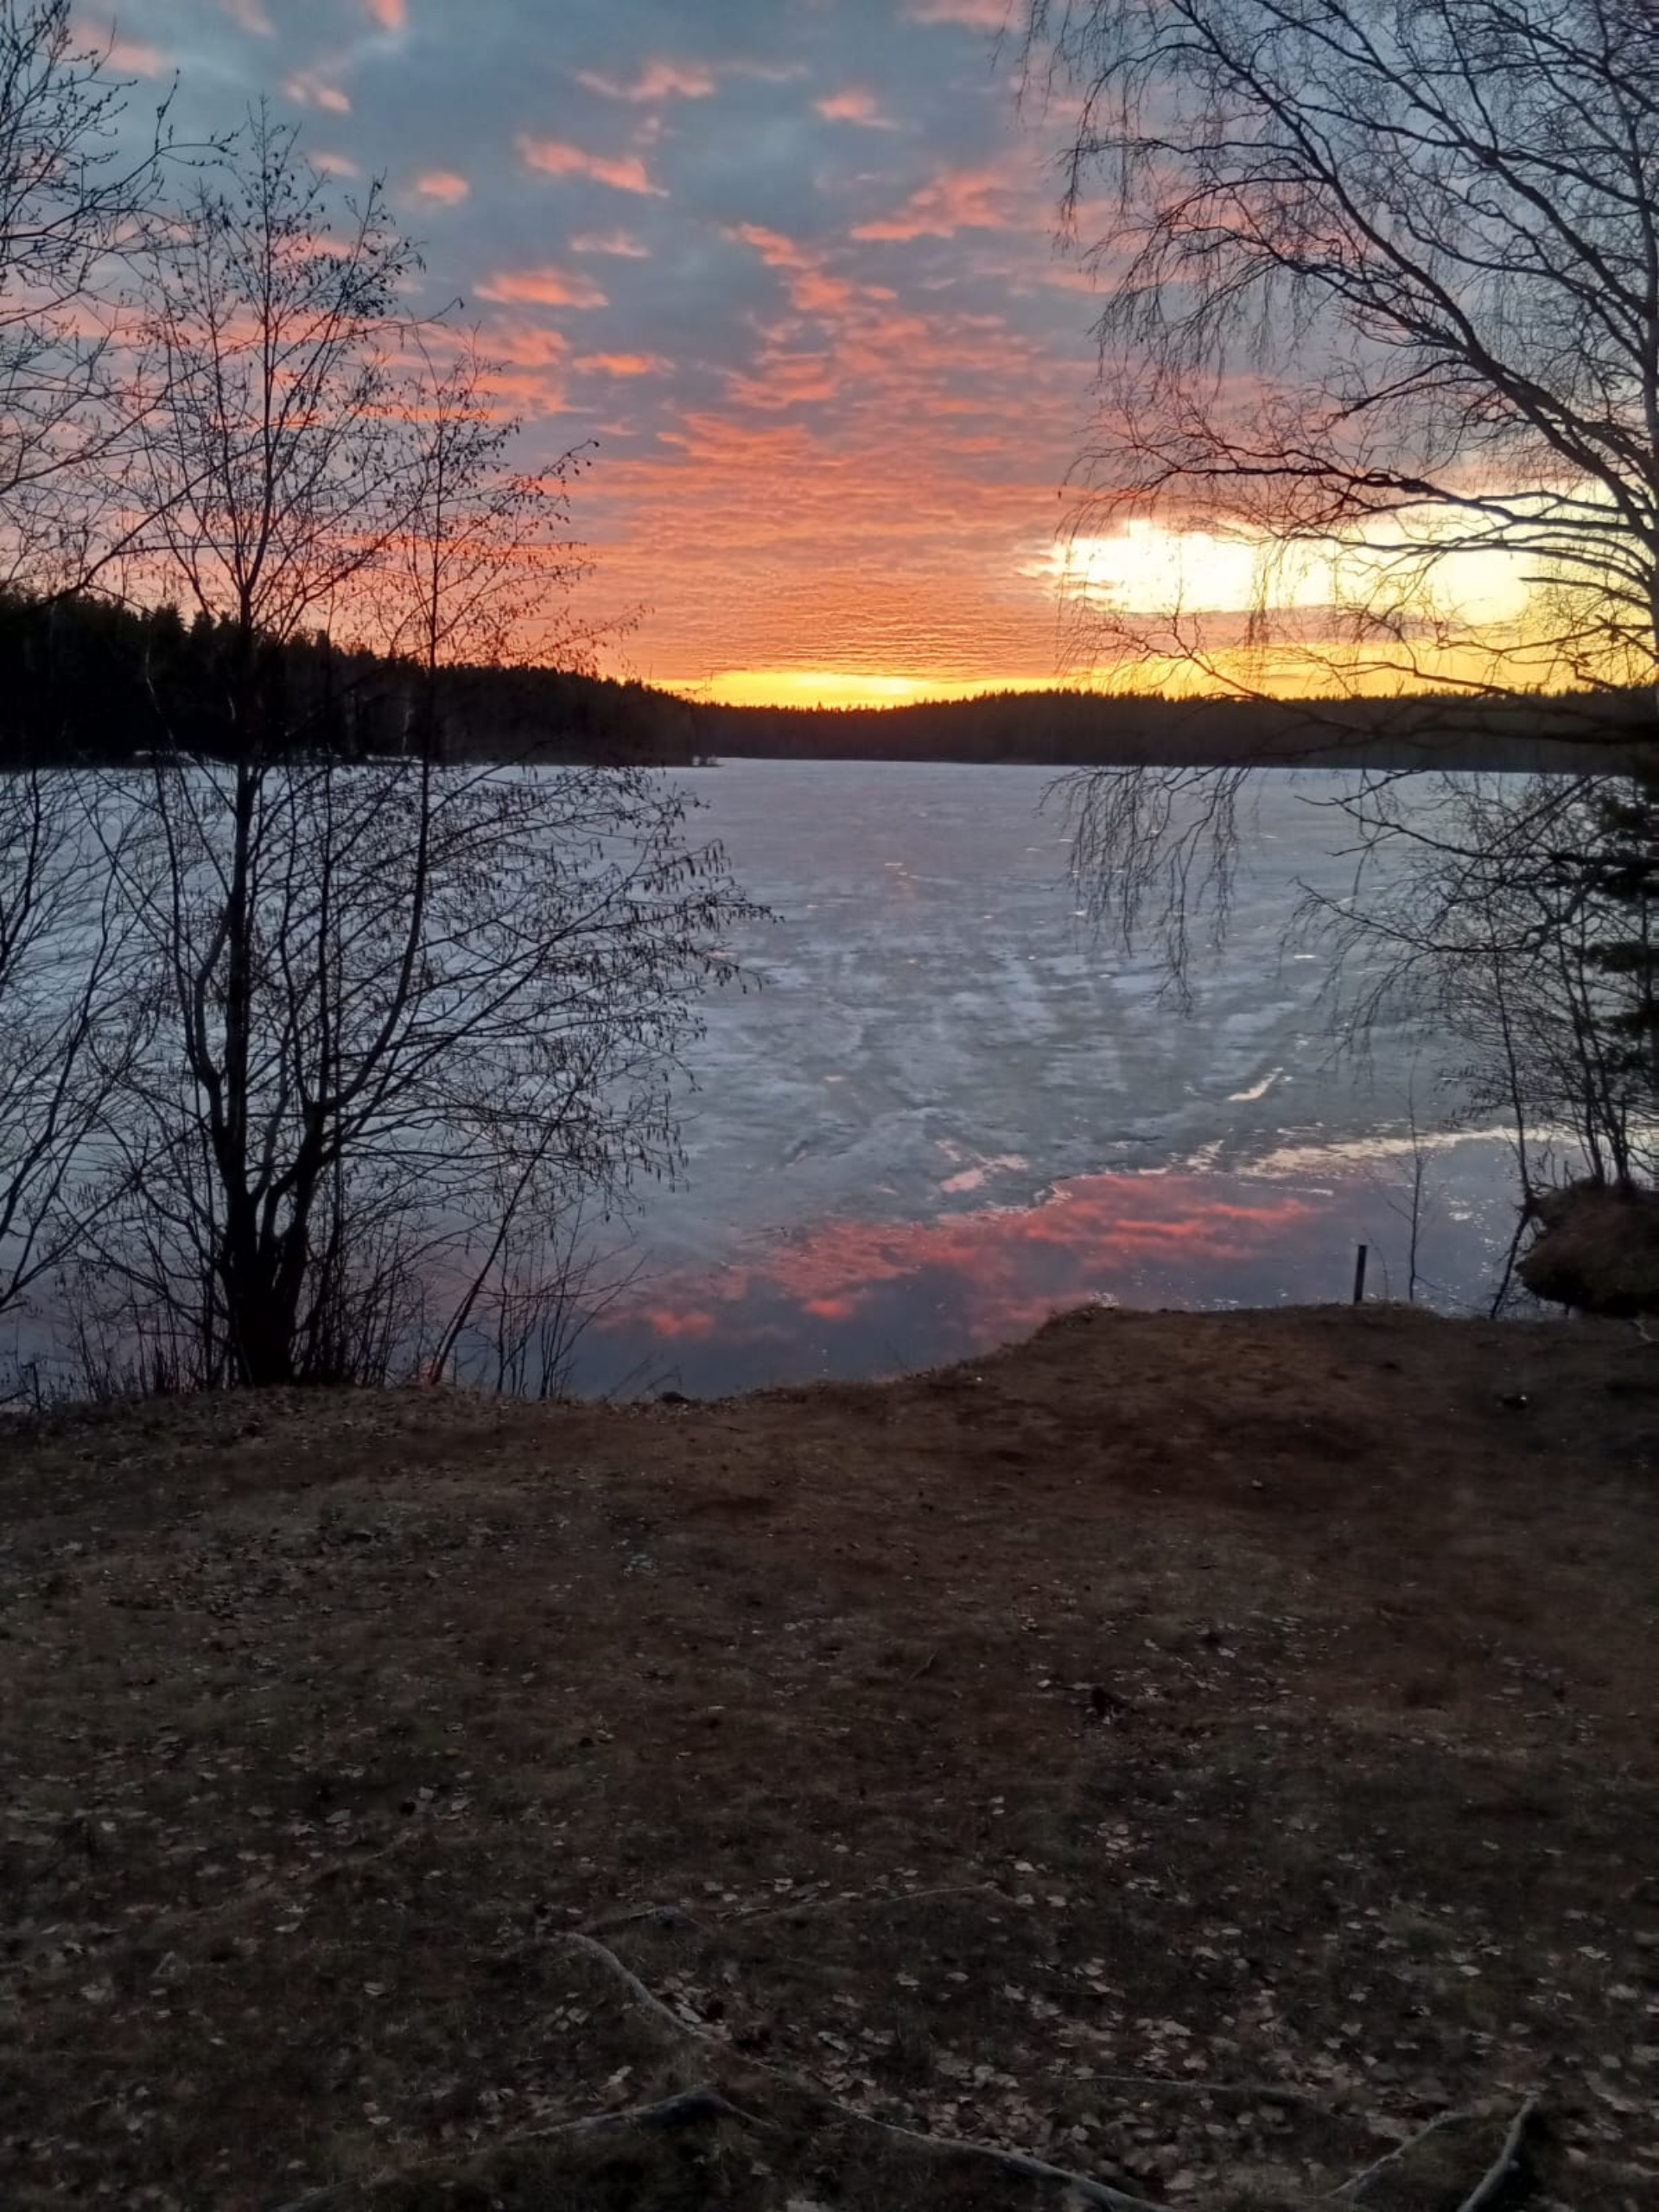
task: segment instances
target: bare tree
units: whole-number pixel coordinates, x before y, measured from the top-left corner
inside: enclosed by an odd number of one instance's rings
[[[591,637],[569,615],[569,593],[588,567],[570,537],[569,486],[584,465],[581,451],[569,451],[529,475],[511,466],[520,423],[501,412],[492,391],[494,372],[473,336],[439,327],[411,332],[404,518],[393,537],[370,602],[373,642],[383,654],[407,664],[414,678],[404,737],[409,747],[441,755],[468,708],[455,673],[552,661],[566,666],[589,667]]]
[[[73,1256],[109,1201],[98,1185],[92,1148],[130,1063],[143,1018],[123,988],[130,980],[130,943],[121,906],[85,817],[83,795],[71,777],[22,772],[0,776],[0,1316],[15,1313]]]
[[[1180,667],[1210,690],[1308,695],[1283,712],[1314,763],[1353,726],[1319,701],[1391,691],[1390,735],[1419,740],[1426,766],[1446,741],[1491,735],[1503,702],[1527,702],[1530,729],[1572,742],[1617,741],[1637,766],[1654,754],[1659,661],[1659,22],[1649,0],[1028,0],[1027,73],[1077,99],[1065,209],[1103,276],[1099,423],[1084,461],[1080,531],[1110,535],[1141,517],[1253,549],[1252,607],[1223,617],[1185,603],[1126,607],[1082,584],[1095,644],[1122,668]],[[1450,979],[1502,1084],[1522,1071],[1503,1041],[1543,1022],[1525,1080],[1577,1097],[1575,1124],[1628,1165],[1611,1133],[1626,1110],[1594,1066],[1610,1021],[1641,1027],[1651,1013],[1652,807],[1592,753],[1586,780],[1472,790],[1381,772],[1354,777],[1341,803],[1359,833],[1352,916],[1402,955],[1386,970]],[[1198,911],[1224,917],[1249,768],[1097,771],[1071,785],[1077,860],[1101,909],[1127,931],[1157,915],[1171,975],[1184,977]],[[1552,1016],[1518,998],[1522,959],[1550,963]],[[1647,995],[1647,1011],[1611,979],[1620,963]],[[1615,819],[1646,823],[1619,842]]]
[[[528,620],[569,564],[550,553],[563,485],[512,479],[473,369],[425,381],[400,292],[413,260],[374,190],[342,221],[289,134],[257,115],[226,181],[202,188],[153,320],[163,376],[149,456],[159,563],[224,639],[223,722],[213,752],[170,757],[124,791],[118,875],[146,945],[154,1024],[130,1079],[126,1199],[102,1245],[138,1327],[188,1379],[206,1383],[377,1377],[452,1349],[472,1313],[524,1275],[534,1232],[552,1237],[578,1193],[614,1203],[637,1173],[670,1169],[677,1157],[672,1076],[702,988],[733,972],[718,944],[741,906],[718,852],[688,842],[683,795],[639,771],[446,769],[430,690],[451,653],[505,645],[516,601],[496,589],[504,563],[536,582],[521,610]],[[393,758],[346,760],[318,745],[307,704],[287,696],[271,646],[327,620],[337,632],[400,639],[420,679],[415,740]]]
[[[143,510],[152,517],[152,582],[213,622],[222,634],[225,747],[256,765],[302,744],[268,650],[346,617],[359,582],[377,568],[410,514],[412,483],[398,354],[406,336],[402,289],[419,268],[416,253],[391,221],[378,181],[357,201],[338,200],[305,160],[295,130],[276,124],[263,105],[251,116],[244,141],[197,184],[159,267],[143,336],[154,389],[137,476]]]
[[[0,0],[0,575],[35,589],[83,587],[123,551],[142,520],[117,486],[146,403],[142,380],[133,375],[131,308],[135,274],[148,264],[159,219],[162,155],[172,150],[164,99],[147,130],[135,131],[130,112],[132,85],[110,68],[110,50],[77,31],[68,0]]]
[[[1108,226],[1091,248],[1110,281],[1103,313],[1101,431],[1088,457],[1091,523],[1111,527],[1136,512],[1236,534],[1264,550],[1263,599],[1249,642],[1293,646],[1371,677],[1379,669],[1478,694],[1569,679],[1601,687],[1654,683],[1659,661],[1659,47],[1644,0],[1031,0],[1032,61],[1046,54],[1081,98],[1067,201],[1074,217],[1103,185]],[[1471,563],[1497,560],[1540,588],[1519,625],[1462,620]]]
[[[131,536],[133,515],[110,491],[143,408],[132,397],[123,323],[122,286],[151,240],[166,107],[137,141],[125,124],[130,87],[110,72],[107,52],[75,32],[67,0],[0,0],[0,581],[55,591],[88,582]],[[123,920],[73,784],[40,767],[0,702],[0,1313],[15,1310],[72,1255],[100,1202],[89,1192],[87,1146],[100,1125],[133,1031],[121,994]]]
[[[1433,827],[1396,851],[1395,865],[1359,909],[1310,901],[1313,915],[1348,983],[1336,994],[1344,1027],[1357,1039],[1389,1013],[1429,1012],[1440,1033],[1464,1048],[1456,1076],[1467,1116],[1503,1112],[1514,1128],[1522,1189],[1530,1199],[1548,1172],[1552,1148],[1576,1160],[1595,1182],[1624,1183],[1649,1179],[1655,1170],[1650,1057],[1654,963],[1607,963],[1602,954],[1630,930],[1624,884],[1591,861],[1601,839],[1605,798],[1594,783],[1564,778],[1529,779],[1517,791],[1509,779],[1467,776],[1440,791]],[[1627,1033],[1642,1038],[1640,1052],[1624,1048]]]

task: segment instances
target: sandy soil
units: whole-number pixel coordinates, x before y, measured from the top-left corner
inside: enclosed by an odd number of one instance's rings
[[[1381,1309],[1207,1316],[1079,1313],[987,1360],[888,1385],[788,1392],[696,1407],[537,1408],[437,1393],[224,1399],[71,1416],[0,1434],[1,2196],[9,2206],[777,2208],[1060,2206],[1122,2193],[1179,2208],[1308,2205],[1370,2171],[1347,2201],[1390,2212],[1518,2202],[1586,2212],[1659,2202],[1659,1350],[1612,1325],[1490,1327]],[[1090,2180],[1095,2198],[936,2139],[1014,2149]]]

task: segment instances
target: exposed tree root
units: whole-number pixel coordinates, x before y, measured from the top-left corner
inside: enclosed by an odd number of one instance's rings
[[[967,2156],[992,2163],[1006,2172],[1064,2188],[1071,2202],[1101,2208],[1101,2212],[1166,2212],[1155,2201],[1140,2198],[1034,2157],[968,2139],[946,2138],[878,2120],[830,2099],[821,2090],[815,2093],[822,2104],[850,2123],[870,2129],[933,2155]]]
[[[626,1926],[648,1924],[660,1932],[682,1933],[689,1931],[707,1936],[710,1929],[687,1910],[676,1904],[651,1904],[634,1908],[620,1910],[585,1923],[581,1932],[596,1936]]]
[[[1486,2212],[1497,2201],[1515,2170],[1527,2131],[1539,2115],[1539,2101],[1535,2095],[1525,2101],[1510,2124],[1497,2158],[1459,2206],[1459,2212]],[[1392,2171],[1423,2144],[1449,2127],[1465,2124],[1476,2116],[1465,2111],[1452,2111],[1441,2114],[1417,2134],[1333,2193],[1335,2199],[1361,2204],[1376,2181]]]
[[[654,1992],[615,1952],[589,1932],[570,1931],[553,1941],[601,1968],[635,2007],[677,2037],[721,2052],[738,2066],[772,2080],[847,2126],[877,2133],[930,2157],[975,2158],[1021,2179],[1046,2183],[1065,2193],[1068,2203],[1104,2212],[1166,2212],[1166,2208],[1038,2157],[969,2139],[947,2137],[882,2120],[842,2102],[814,2080],[740,2051],[716,2028],[682,2014]],[[733,2101],[710,2081],[652,2102],[582,2115],[504,2139],[483,2151],[584,2137],[623,2128],[672,2128],[724,2119],[756,2130],[770,2124]],[[1154,2075],[1099,2075],[1082,2078],[1142,2091],[1240,2095],[1291,2102],[1329,2115],[1333,2108],[1309,2094],[1265,2082],[1235,2084],[1174,2081]],[[1459,2206],[1459,2212],[1491,2212],[1514,2171],[1527,2130],[1538,2114],[1538,2101],[1531,2097],[1517,2113],[1493,2163]],[[1434,2136],[1475,2116],[1456,2110],[1444,2114],[1332,2193],[1331,2201],[1361,2205],[1375,2185]],[[338,2184],[315,2190],[279,2208],[279,2212],[327,2212],[353,2184]],[[647,1908],[622,1916],[625,1922],[643,1922],[661,1908]]]
[[[779,1900],[768,1904],[739,1909],[723,1919],[722,1925],[737,1925],[804,1912],[849,1913],[948,1897],[975,1896],[995,1897],[1005,1904],[1012,1902],[1007,1894],[988,1881],[940,1885],[911,1891],[881,1891],[851,1897],[824,1895]]]
[[[1360,2125],[1366,2125],[1363,2114],[1349,2112],[1338,2102],[1288,2085],[1267,2081],[1230,2082],[1199,2077],[1181,2079],[1160,2075],[1114,2072],[1088,2072],[1066,2075],[1067,2082],[1185,2097],[1215,2097],[1286,2104],[1334,2119],[1354,2118]]]
[[[735,2105],[709,2082],[653,2102],[581,2116],[512,2137],[514,2145],[592,2134],[626,2126],[672,2129],[716,2119],[730,2120],[758,2131],[767,2125],[762,2120]]]
[[[1446,2129],[1466,2123],[1474,2116],[1464,2110],[1452,2110],[1441,2113],[1414,2135],[1332,2193],[1333,2200],[1362,2202],[1374,2183],[1394,2171],[1423,2145]]]
[[[1067,2189],[1075,2201],[1109,2212],[1164,2212],[1166,2208],[1033,2157],[970,2140],[944,2138],[878,2120],[833,2098],[822,2086],[809,2078],[733,2051],[739,2062],[777,2081],[851,2125],[877,2132],[935,2155],[968,2156],[988,2161],[1023,2178],[1045,2181]],[[679,2035],[731,2051],[729,2042],[705,2026],[686,2022],[654,1993],[611,1950],[591,1936],[572,1934],[561,1939],[569,1948],[602,1966],[642,2010]]]
[[[1539,2114],[1539,2101],[1535,2095],[1525,2101],[1511,2123],[1497,2157],[1490,2169],[1459,2207],[1459,2212],[1484,2212],[1497,2200],[1516,2164],[1526,2133]]]
[[[591,1936],[574,1934],[562,1939],[567,1946],[592,1959],[620,1984],[636,2005],[677,2034],[728,2052],[740,2063],[784,2084],[849,2124],[879,2133],[931,2154],[982,2158],[1024,2178],[1050,2183],[1070,2192],[1071,2201],[1109,2212],[1166,2212],[1162,2206],[1030,2155],[969,2139],[943,2137],[874,2118],[832,2097],[819,2082],[734,2050],[728,2039],[706,2025],[684,2019],[653,1992],[613,1951]],[[1512,2123],[1496,2161],[1459,2208],[1459,2212],[1489,2212],[1513,2169],[1525,2131],[1538,2113],[1537,2099],[1529,2099]],[[1377,2179],[1394,2170],[1425,2142],[1452,2126],[1464,2124],[1474,2116],[1465,2111],[1446,2113],[1333,2193],[1334,2200],[1360,2203]],[[1099,2076],[1095,2078],[1154,2088],[1228,2094],[1227,2085],[1178,2083],[1151,2076]],[[1328,2113],[1332,2108],[1305,2094],[1266,2084],[1248,2085],[1249,2094],[1294,2102]],[[1233,2094],[1243,2094],[1245,2085],[1233,2085]]]

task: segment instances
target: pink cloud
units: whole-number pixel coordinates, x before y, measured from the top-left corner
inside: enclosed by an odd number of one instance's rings
[[[570,244],[572,251],[632,259],[646,259],[651,257],[649,249],[626,231],[604,233],[586,233],[572,238]]]
[[[587,89],[606,97],[638,104],[656,103],[674,96],[694,99],[711,96],[718,87],[714,73],[704,66],[658,59],[646,63],[636,77],[625,80],[594,71],[580,72],[576,80]]]
[[[567,143],[521,136],[518,142],[522,158],[530,168],[554,176],[582,175],[616,190],[656,197],[669,196],[652,181],[643,162],[637,156],[609,157],[594,155]]]
[[[889,301],[894,296],[889,289],[861,285],[826,270],[820,257],[779,232],[755,225],[740,225],[727,234],[754,249],[767,265],[785,271],[791,302],[800,313],[820,317],[839,315],[861,301]]]
[[[471,187],[467,179],[453,172],[435,170],[423,174],[416,181],[414,189],[422,198],[447,206],[457,205],[469,196]]]
[[[913,194],[896,214],[857,226],[851,235],[860,241],[905,241],[925,238],[951,238],[963,230],[1006,231],[1019,226],[1007,181],[995,170],[950,171]]]
[[[569,340],[557,330],[537,327],[495,327],[484,333],[482,344],[485,353],[501,364],[518,370],[542,370],[562,363],[569,351]]]
[[[1007,27],[1010,17],[1010,0],[911,0],[904,11],[907,20],[925,24],[949,24],[987,31],[1000,31]]]
[[[757,375],[731,372],[727,378],[728,391],[737,405],[777,413],[796,406],[823,404],[835,398],[841,387],[833,362],[829,354],[772,348],[762,355]]]
[[[601,353],[578,358],[573,365],[580,372],[620,378],[630,378],[667,373],[672,371],[673,364],[663,357],[651,354]]]
[[[845,122],[873,129],[892,130],[899,126],[882,113],[874,95],[861,89],[850,88],[845,92],[815,102],[817,112],[826,120]]]
[[[158,78],[167,73],[170,66],[166,56],[158,49],[148,44],[112,35],[108,48],[108,59],[111,68],[118,74],[148,79]]]
[[[318,172],[325,175],[346,179],[354,178],[360,174],[358,164],[346,155],[335,151],[318,149],[310,153],[311,164]]]
[[[529,270],[499,272],[477,288],[480,297],[497,303],[561,306],[578,308],[598,308],[608,304],[606,296],[587,278],[545,266]]]
[[[250,35],[267,37],[274,35],[274,25],[260,0],[219,0],[223,12]]]
[[[402,31],[406,26],[407,14],[405,0],[365,0],[367,10],[372,18],[381,29],[391,32]]]
[[[327,112],[344,115],[351,112],[351,99],[340,87],[328,82],[315,72],[300,72],[285,79],[283,89],[287,97],[299,105],[313,106]]]
[[[757,225],[745,224],[734,227],[728,235],[755,249],[767,265],[793,270],[802,270],[811,266],[810,258],[801,247],[784,235]]]

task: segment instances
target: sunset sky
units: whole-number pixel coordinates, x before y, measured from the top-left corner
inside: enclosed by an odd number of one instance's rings
[[[1085,430],[1090,406],[1091,291],[1077,263],[1055,250],[1055,124],[1017,110],[1015,56],[996,51],[1005,0],[123,0],[114,18],[118,63],[159,86],[178,71],[181,120],[220,127],[263,91],[302,129],[313,159],[345,179],[384,174],[399,218],[424,246],[433,304],[458,295],[510,372],[531,456],[598,442],[577,499],[577,529],[599,561],[584,595],[588,616],[639,615],[610,664],[652,681],[733,698],[888,698],[1055,678],[1063,664],[1053,574],[1064,480]],[[108,31],[110,10],[86,8],[83,26]]]

